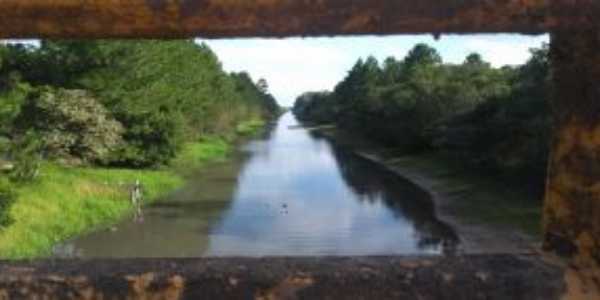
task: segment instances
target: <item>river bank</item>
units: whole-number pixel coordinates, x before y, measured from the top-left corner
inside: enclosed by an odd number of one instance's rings
[[[310,129],[315,134],[320,135],[364,158],[383,166],[388,170],[413,182],[428,192],[435,204],[437,217],[454,228],[461,240],[461,251],[465,253],[519,253],[535,251],[538,247],[541,209],[541,202],[531,199],[532,195],[476,173],[470,172],[463,167],[434,154],[406,155],[387,147],[375,143],[365,138],[337,129],[333,126],[322,126]]]
[[[129,200],[130,187],[138,179],[142,184],[145,204],[153,203],[184,185],[188,173],[201,167],[205,164],[226,159],[238,138],[258,133],[264,126],[265,122],[251,121],[239,125],[235,137],[225,138],[213,137],[185,145],[171,165],[156,170],[144,169],[137,170],[89,167],[66,167],[50,162],[42,163],[39,177],[35,182],[16,187],[17,199],[10,209],[10,215],[14,222],[6,228],[0,231],[0,258],[17,259],[31,258],[49,255],[54,246],[73,237],[113,225],[132,215],[134,209]]]
[[[185,186],[172,193],[165,199],[144,209],[144,223],[127,219],[112,227],[76,237],[58,245],[53,257],[88,259],[92,258],[193,257],[338,256],[409,255],[440,255],[454,250],[456,235],[450,227],[436,218],[429,195],[416,185],[365,160],[300,127],[295,117],[289,113],[283,115],[259,136],[241,141],[226,161],[209,164],[188,176]]]

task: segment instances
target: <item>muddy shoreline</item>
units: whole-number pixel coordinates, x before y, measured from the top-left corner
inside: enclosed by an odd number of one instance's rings
[[[339,130],[330,126],[310,128],[312,132],[329,140],[335,144],[339,145],[359,156],[376,164],[408,180],[429,193],[435,206],[437,218],[453,228],[460,239],[459,253],[465,254],[498,253],[508,253],[521,254],[538,253],[540,248],[539,242],[535,237],[515,228],[506,228],[492,224],[475,223],[462,218],[455,207],[456,202],[461,200],[459,195],[444,190],[440,188],[443,184],[424,170],[403,164],[397,157],[389,157],[386,153],[386,148],[373,142]]]

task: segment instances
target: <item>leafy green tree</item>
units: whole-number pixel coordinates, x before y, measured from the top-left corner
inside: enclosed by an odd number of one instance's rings
[[[167,162],[184,142],[196,140],[206,135],[217,135],[228,136],[234,134],[238,124],[249,120],[269,118],[280,112],[274,97],[268,92],[268,85],[265,79],[255,82],[248,76],[239,76],[224,72],[218,58],[206,44],[198,44],[193,40],[161,41],[149,40],[127,41],[113,41],[41,40],[39,47],[19,44],[0,45],[0,135],[16,135],[12,126],[14,118],[22,113],[23,103],[30,93],[46,85],[57,91],[68,90],[83,90],[107,110],[102,115],[125,125],[126,129],[121,135],[123,141],[119,151],[104,151],[101,146],[102,157],[111,152],[110,161],[124,166],[129,162],[136,167],[162,164]],[[71,139],[61,140],[60,144],[66,145],[68,140],[74,143],[61,151],[75,157],[83,157],[85,162],[110,163],[103,158],[91,157],[90,151],[76,150],[74,145],[84,141],[71,132]],[[37,129],[45,140],[56,140],[52,132]],[[150,128],[158,133],[158,138],[151,137],[149,133]],[[164,144],[150,145],[151,141]],[[43,111],[43,117],[49,116]],[[117,152],[123,155],[119,159]]]
[[[390,85],[396,83],[400,80],[402,72],[403,66],[402,62],[397,60],[393,57],[389,57],[384,60],[381,77],[381,85]]]
[[[470,53],[466,58],[464,64],[466,65],[475,66],[479,66],[486,65],[486,64],[483,60],[482,56],[478,53]]]
[[[43,150],[48,157],[73,161],[78,160],[95,163],[105,163],[108,156],[122,142],[121,135],[123,131],[122,125],[111,117],[108,111],[93,97],[86,91],[43,88],[30,95],[23,105],[15,122],[15,129],[20,133],[32,131],[39,135],[43,141]]]
[[[440,55],[437,50],[424,43],[421,43],[416,45],[412,48],[404,59],[404,63],[407,69],[412,69],[418,65],[437,65],[442,63],[442,59]]]
[[[338,83],[332,93],[325,92],[307,93],[298,98],[293,111],[302,120],[307,122],[328,123],[335,122],[339,127],[361,133],[373,139],[398,149],[417,152],[432,151],[448,154],[460,159],[466,165],[500,174],[509,179],[527,175],[539,182],[543,181],[548,153],[548,141],[552,122],[549,110],[547,91],[552,89],[547,45],[531,50],[532,57],[522,66],[494,68],[477,53],[470,53],[461,64],[444,64],[436,50],[425,44],[417,44],[401,62],[392,57],[386,59],[380,69],[375,59],[358,60],[343,80]]]
[[[28,131],[13,140],[11,148],[9,152],[14,165],[14,169],[10,171],[9,176],[12,182],[19,183],[26,183],[34,181],[38,176],[40,165],[42,158],[43,143],[40,137],[40,135],[33,131]]]
[[[154,167],[167,164],[174,158],[181,148],[184,137],[183,126],[182,127],[183,119],[177,112],[169,111],[166,107],[157,111],[139,113],[125,111],[115,114],[122,123],[126,129],[123,138],[126,142],[122,146],[111,152],[108,162],[115,166],[119,166],[141,168]]]

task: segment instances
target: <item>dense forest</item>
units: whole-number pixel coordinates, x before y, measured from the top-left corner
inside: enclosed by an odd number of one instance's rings
[[[13,139],[27,136],[26,132],[37,135],[43,140],[43,152],[46,157],[76,160],[88,163],[134,167],[145,167],[168,163],[184,141],[196,139],[204,135],[229,134],[240,121],[268,116],[278,109],[275,100],[268,92],[264,79],[257,84],[246,73],[225,74],[215,54],[205,45],[198,45],[190,41],[81,42],[77,41],[42,41],[39,47],[20,45],[5,45],[0,47],[0,134]]]
[[[298,118],[306,122],[321,124],[336,124],[338,128],[361,133],[378,142],[408,154],[423,153],[436,153],[454,161],[461,162],[467,168],[485,172],[529,188],[539,193],[543,183],[549,149],[548,143],[552,124],[547,94],[550,89],[548,49],[547,45],[531,50],[531,57],[524,65],[494,68],[477,53],[470,54],[462,64],[444,63],[437,50],[425,44],[417,44],[402,61],[390,56],[380,64],[375,58],[359,59],[343,80],[336,85],[333,91],[307,92],[298,98],[293,109]]]
[[[61,41],[43,40],[35,44],[0,43],[0,169],[0,228],[8,223],[8,205],[15,197],[14,190],[35,179],[40,171],[40,166],[51,162],[55,165],[92,168],[157,169],[168,166],[186,145],[208,138],[230,140],[241,131],[249,131],[245,126],[263,122],[278,113],[279,107],[269,92],[267,82],[263,79],[255,81],[246,72],[229,74],[224,71],[217,57],[206,44],[196,44],[193,40],[161,41]],[[58,172],[61,177],[67,170],[48,168],[45,175],[50,181],[49,172]]]

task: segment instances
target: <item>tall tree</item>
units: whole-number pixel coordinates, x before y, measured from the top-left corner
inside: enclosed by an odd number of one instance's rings
[[[436,49],[424,43],[420,43],[415,46],[411,49],[407,55],[404,60],[406,67],[410,69],[418,65],[436,65],[442,63],[442,59],[440,55]]]
[[[397,60],[395,57],[389,57],[384,60],[383,65],[381,79],[381,83],[384,85],[390,85],[395,83],[399,81],[401,75],[402,69],[402,62]]]

